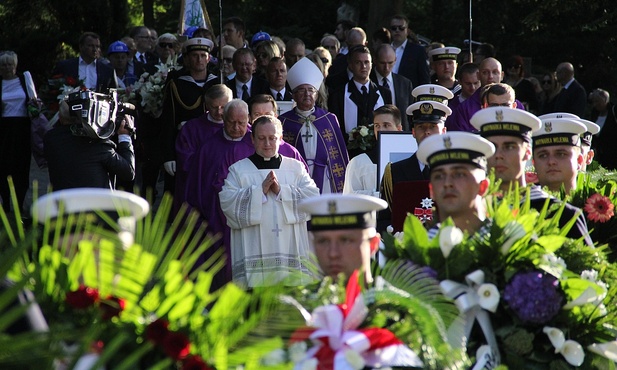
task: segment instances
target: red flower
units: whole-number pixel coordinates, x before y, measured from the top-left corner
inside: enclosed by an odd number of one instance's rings
[[[526,183],[530,184],[534,184],[539,182],[539,177],[538,179],[537,173],[533,172],[525,172],[525,177]]]
[[[165,337],[161,345],[163,350],[167,355],[175,360],[179,360],[184,358],[189,355],[190,347],[190,343],[189,339],[185,334],[178,332],[169,332]]]
[[[614,215],[614,205],[609,198],[596,193],[588,198],[584,207],[584,211],[588,213],[587,214],[588,219],[594,222],[604,223],[611,219]]]
[[[213,368],[207,365],[201,357],[196,355],[193,355],[189,356],[183,360],[181,369],[184,370],[213,370]]]
[[[74,87],[77,85],[77,81],[74,77],[68,76],[67,76],[65,80],[67,85]]]
[[[125,308],[126,303],[123,299],[113,296],[108,296],[105,301],[102,301],[100,307],[102,311],[102,319],[108,320],[114,317],[119,315]]]
[[[99,292],[95,289],[81,284],[77,291],[68,292],[66,295],[66,303],[77,309],[84,309],[89,307],[93,305],[98,301],[99,297]]]
[[[169,324],[166,320],[161,319],[157,319],[157,320],[151,323],[146,327],[145,334],[146,338],[156,344],[162,344],[166,336],[170,333],[168,328]]]

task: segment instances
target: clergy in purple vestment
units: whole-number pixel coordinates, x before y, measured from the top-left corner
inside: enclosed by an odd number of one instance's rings
[[[478,132],[470,123],[470,120],[473,115],[482,108],[481,96],[485,87],[491,84],[502,82],[504,75],[501,64],[496,58],[486,58],[480,63],[479,70],[479,76],[481,87],[475,91],[473,95],[460,104],[453,112],[446,126],[449,131],[459,131]],[[523,104],[516,99],[517,108],[524,109]]]
[[[174,208],[177,212],[182,204],[187,199],[185,198],[187,175],[191,167],[191,160],[199,151],[204,142],[208,140],[218,131],[223,127],[223,110],[226,104],[231,101],[233,95],[231,89],[223,84],[212,85],[205,93],[204,97],[207,110],[206,114],[188,121],[181,129],[175,142],[177,169],[175,177]]]
[[[253,154],[255,150],[250,137],[248,105],[240,99],[234,99],[225,106],[223,115],[224,121],[223,129],[218,131],[209,139],[204,142],[191,161],[191,166],[188,172],[185,196],[188,204],[199,212],[201,219],[207,222],[207,231],[213,235],[218,235],[219,239],[210,247],[197,263],[199,264],[204,262],[217,251],[224,247],[227,258],[225,268],[216,275],[213,284],[213,288],[219,287],[231,280],[230,239],[230,230],[220,206],[218,194],[221,190],[228,173],[230,165]],[[280,145],[279,152],[282,155],[302,161],[300,154],[289,144]]]
[[[283,125],[284,140],[295,147],[305,160],[309,168],[309,173],[322,193],[331,193],[342,192],[344,183],[346,169],[349,159],[346,146],[337,117],[333,114],[315,106],[317,93],[323,81],[323,75],[314,63],[307,58],[303,58],[295,64],[288,72],[288,82],[292,91],[293,98],[297,105],[294,109],[283,114],[279,118]]]

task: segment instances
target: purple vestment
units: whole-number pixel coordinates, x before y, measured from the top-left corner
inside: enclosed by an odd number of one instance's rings
[[[220,205],[219,193],[229,172],[229,167],[236,162],[252,155],[255,151],[251,138],[251,134],[249,130],[240,141],[231,141],[224,137],[224,130],[219,130],[209,139],[204,142],[191,161],[191,167],[188,171],[185,194],[187,203],[199,212],[202,219],[207,222],[207,231],[213,235],[219,235],[220,239],[210,247],[207,253],[198,263],[202,263],[218,249],[224,246],[227,257],[226,267],[219,278],[224,278],[224,282],[231,281],[231,270],[230,245],[231,233]],[[308,171],[308,167],[298,151],[287,143],[281,143],[279,154],[300,160]]]
[[[223,123],[217,123],[212,121],[207,113],[199,117],[189,120],[185,124],[181,129],[176,140],[175,146],[176,152],[176,167],[174,199],[174,208],[177,212],[182,203],[186,200],[185,198],[186,184],[188,173],[191,167],[191,161],[195,155],[197,155],[203,143],[210,139],[215,133],[223,127]]]
[[[476,133],[479,132],[470,124],[470,119],[476,112],[480,110],[482,106],[481,101],[481,94],[484,87],[481,87],[475,91],[473,95],[468,98],[457,107],[446,121],[445,125],[448,131],[464,131]],[[520,101],[516,100],[517,108],[524,110],[524,106]]]
[[[279,118],[283,124],[283,132],[285,141],[292,145],[299,151],[301,155],[307,162],[313,161],[314,166],[312,177],[316,184],[320,189],[320,193],[323,193],[322,185],[326,175],[329,180],[331,192],[342,192],[343,188],[346,168],[349,161],[347,149],[341,132],[339,123],[335,115],[324,110],[316,106],[313,115],[315,119],[313,123],[318,132],[316,156],[314,160],[311,158],[307,159],[304,151],[303,140],[301,134],[301,130],[305,122],[305,118],[297,114],[295,109],[282,114]]]

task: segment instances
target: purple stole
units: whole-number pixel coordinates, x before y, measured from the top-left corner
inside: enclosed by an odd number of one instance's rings
[[[316,117],[313,123],[317,129],[318,133],[318,138],[315,159],[307,159],[304,151],[302,129],[305,122],[304,118],[297,114],[295,109],[282,114],[279,118],[283,124],[283,130],[284,140],[295,147],[309,164],[312,160],[314,167],[312,177],[319,189],[321,194],[323,191],[322,186],[327,170],[330,181],[330,188],[331,192],[342,192],[343,188],[346,168],[349,161],[347,149],[341,131],[339,123],[335,115],[317,107],[312,115]]]

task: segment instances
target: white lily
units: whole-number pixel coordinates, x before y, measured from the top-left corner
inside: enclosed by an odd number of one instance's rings
[[[504,230],[509,236],[502,246],[501,251],[502,255],[507,255],[510,249],[514,243],[526,235],[526,231],[523,226],[523,225],[516,221],[510,221],[505,225]]]
[[[478,287],[477,292],[479,299],[479,304],[482,308],[494,313],[498,306],[500,298],[500,294],[497,288],[494,284],[482,284]]]
[[[617,340],[615,341],[606,343],[594,344],[587,347],[589,350],[617,363]]]
[[[543,327],[543,332],[547,334],[552,344],[555,348],[555,353],[561,353],[568,363],[574,366],[580,366],[584,361],[585,355],[582,346],[578,342],[571,340],[565,340],[565,337],[563,333],[560,329],[552,327]]]
[[[355,370],[360,370],[364,368],[366,364],[363,358],[355,351],[351,349],[347,349],[346,351],[345,349],[344,355],[345,359],[350,366]]]
[[[448,257],[454,247],[462,242],[464,236],[462,230],[454,226],[446,226],[441,229],[439,233],[439,238],[440,248],[445,258],[449,258]]]

